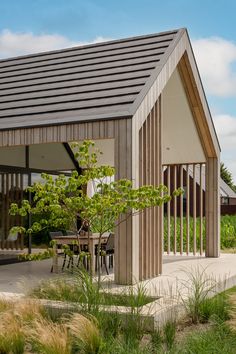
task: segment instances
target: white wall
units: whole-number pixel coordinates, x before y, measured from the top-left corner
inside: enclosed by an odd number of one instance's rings
[[[163,164],[202,162],[206,161],[205,155],[202,147],[194,121],[179,73],[176,68],[163,91],[162,96],[162,109],[163,149]]]

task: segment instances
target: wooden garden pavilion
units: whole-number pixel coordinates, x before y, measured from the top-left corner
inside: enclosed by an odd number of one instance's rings
[[[0,60],[0,125],[1,225],[6,224],[8,216],[5,195],[11,193],[21,193],[25,175],[30,180],[32,174],[41,171],[55,172],[79,167],[75,162],[68,143],[90,139],[100,142],[108,154],[117,171],[116,178],[130,178],[134,185],[151,184],[159,185],[163,180],[163,168],[168,170],[172,166],[181,170],[182,166],[206,164],[205,210],[206,220],[206,257],[219,257],[219,169],[220,149],[186,28],[171,31],[54,51]],[[122,223],[116,231],[115,258],[115,281],[120,284],[129,284],[135,281],[155,277],[162,273],[163,233],[163,216],[161,208],[153,208]],[[180,253],[187,252],[183,247],[183,233]],[[2,232],[2,246],[7,234]]]

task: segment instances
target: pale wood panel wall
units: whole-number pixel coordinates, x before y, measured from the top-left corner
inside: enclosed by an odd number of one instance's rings
[[[160,104],[159,100],[154,106],[139,132],[139,157],[140,161],[139,168],[139,185],[153,185],[158,186],[162,181],[161,144]],[[144,211],[139,218],[139,279],[142,280],[154,277],[160,274],[162,270],[162,211],[160,207],[156,207]]]

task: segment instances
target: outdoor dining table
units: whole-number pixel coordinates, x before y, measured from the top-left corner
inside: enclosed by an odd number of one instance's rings
[[[53,248],[54,248],[53,259],[52,269],[53,273],[58,273],[59,268],[58,265],[58,246],[67,245],[74,245],[78,240],[79,238],[79,242],[80,246],[84,246],[87,245],[91,253],[91,270],[92,274],[95,274],[95,246],[98,245],[99,241],[99,233],[93,233],[88,236],[87,232],[85,235],[79,235],[78,239],[76,235],[56,236],[53,239],[54,243]],[[106,243],[109,236],[109,232],[107,232],[102,235],[101,243],[103,244]]]

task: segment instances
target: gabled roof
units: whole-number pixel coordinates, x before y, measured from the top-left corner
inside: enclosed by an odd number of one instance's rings
[[[135,102],[139,101],[146,93],[152,84],[153,78],[157,76],[160,68],[173,49],[182,30],[174,30],[172,31],[77,47],[56,51],[42,53],[0,60],[0,130],[21,127],[25,127],[85,121],[127,117],[131,117],[134,113]]]

